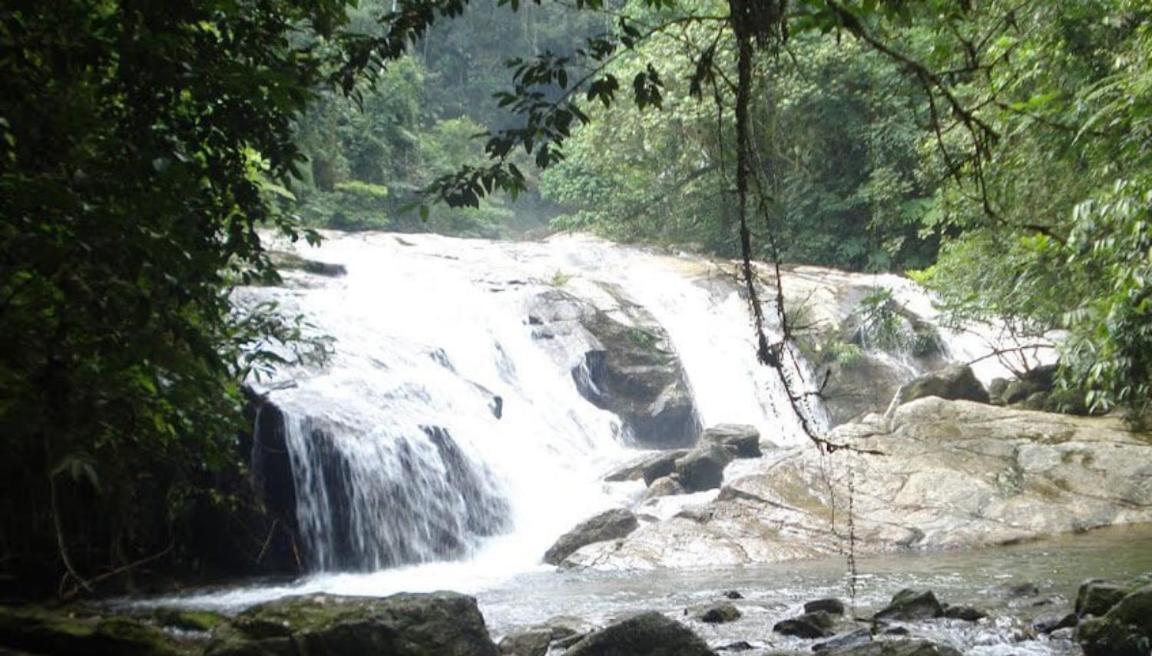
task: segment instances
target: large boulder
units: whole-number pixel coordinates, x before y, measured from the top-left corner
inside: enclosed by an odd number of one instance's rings
[[[512,633],[504,637],[499,644],[499,653],[503,656],[545,656],[553,639],[553,631],[549,628],[535,628]]]
[[[948,400],[966,400],[987,404],[990,400],[988,392],[977,378],[970,367],[966,365],[952,365],[940,370],[925,374],[902,386],[898,391],[892,403],[892,408],[924,397],[936,397]]]
[[[1102,617],[1092,618],[1082,622],[1077,632],[1077,638],[1086,656],[1147,656],[1152,650],[1152,583],[1139,588],[1124,597]]]
[[[449,592],[401,594],[383,598],[371,598],[313,595],[283,599],[246,610],[217,632],[206,656],[285,655],[336,656],[377,653],[401,656],[496,656],[498,652],[487,631],[482,615],[472,597]]]
[[[701,491],[720,487],[723,481],[723,473],[726,466],[732,461],[733,457],[727,449],[714,445],[707,445],[696,448],[676,461],[675,466],[678,481],[683,488],[690,492]]]
[[[842,522],[846,500],[852,495],[857,553],[873,553],[909,549],[957,549],[1002,544],[1111,525],[1152,522],[1152,441],[1127,429],[1121,418],[1052,414],[930,397],[899,406],[890,418],[875,415],[834,429],[828,439],[885,455],[852,455],[849,469],[841,451],[825,457],[809,446],[775,449],[743,465],[737,478],[730,475],[716,496],[696,502],[696,511],[646,523],[620,542],[581,551],[570,559],[570,565],[612,570],[699,566],[699,562],[734,566],[834,555],[842,548],[830,528]]]
[[[602,346],[585,353],[583,360],[571,373],[580,393],[594,404],[619,416],[624,424],[627,435],[640,446],[658,448],[672,448],[690,446],[698,439],[699,427],[695,409],[685,375],[665,331],[646,310],[621,298],[621,310],[614,314],[597,310],[583,318],[583,325]]]
[[[558,539],[544,555],[544,562],[554,565],[559,565],[571,554],[583,547],[594,543],[622,538],[639,528],[638,520],[631,511],[624,509],[612,509],[599,514],[581,523]]]
[[[812,639],[828,637],[834,634],[832,630],[835,624],[835,620],[832,615],[824,611],[814,611],[805,613],[797,617],[786,619],[776,623],[771,630],[784,635],[797,637],[805,639]]]
[[[700,440],[704,444],[712,444],[726,449],[735,458],[756,458],[762,455],[760,444],[760,432],[755,426],[740,424],[721,424],[706,429],[702,434]]]
[[[657,612],[647,612],[630,617],[612,624],[585,637],[565,652],[565,656],[716,656],[704,641],[683,625]]]

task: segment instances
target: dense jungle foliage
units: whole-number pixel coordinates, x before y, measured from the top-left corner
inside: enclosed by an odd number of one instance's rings
[[[290,358],[323,358],[326,349],[274,307],[240,308],[231,301],[235,286],[276,279],[260,226],[294,239],[318,237],[311,228],[427,230],[470,236],[503,236],[565,228],[732,257],[741,250],[735,173],[738,36],[756,32],[750,103],[755,215],[751,244],[757,257],[876,271],[908,271],[937,291],[956,321],[1009,317],[1023,339],[1058,327],[1068,333],[1062,356],[1065,384],[1087,390],[1094,404],[1146,414],[1152,395],[1152,11],[1142,0],[1028,1],[805,0],[755,3],[718,0],[578,0],[575,4],[508,0],[261,1],[9,0],[0,5],[0,405],[7,454],[0,468],[0,581],[6,589],[84,593],[152,568],[206,573],[218,568],[253,571],[266,535],[237,518],[260,514],[245,495],[242,382],[256,370]],[[240,535],[235,545],[215,544],[212,531]]]

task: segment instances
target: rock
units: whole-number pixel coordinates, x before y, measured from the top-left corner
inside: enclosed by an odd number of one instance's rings
[[[998,377],[991,380],[988,389],[991,404],[1005,405],[1003,397],[1010,381],[1007,379]]]
[[[671,517],[644,525],[621,542],[582,555],[571,564],[610,570],[698,566],[703,553],[714,566],[741,566],[839,554],[840,544],[825,528],[832,522],[833,506],[847,498],[852,483],[857,554],[913,550],[951,550],[1003,544],[1116,524],[1152,523],[1152,442],[1128,429],[1120,417],[1078,417],[928,397],[899,406],[889,419],[876,414],[831,430],[830,439],[882,452],[884,457],[860,457],[851,469],[827,465],[812,448],[798,447],[767,450],[762,458],[731,466],[719,495],[701,502],[693,517]]]
[[[1128,587],[1097,580],[1090,580],[1082,584],[1078,591],[1075,603],[1075,612],[1078,617],[1095,616],[1103,616],[1113,607],[1121,601],[1130,591]]]
[[[657,612],[646,612],[613,623],[585,637],[565,652],[565,656],[714,656],[714,652],[708,648],[707,644],[685,626]]]
[[[385,653],[400,656],[425,656],[431,654],[450,656],[497,656],[497,648],[490,638],[475,599],[448,591],[422,594],[399,594],[381,598],[370,598],[315,595],[286,598],[248,609],[215,632],[213,643],[205,654],[209,656],[244,656],[260,654],[292,656],[299,653],[326,655]]]
[[[278,270],[298,270],[317,275],[335,277],[346,275],[346,267],[340,264],[323,262],[304,258],[294,253],[278,251],[270,251],[269,256],[271,261]]]
[[[663,496],[671,496],[686,493],[685,489],[680,484],[676,475],[665,476],[655,480],[642,496],[642,500],[646,500]]]
[[[749,651],[755,648],[751,644],[746,641],[736,641],[738,642],[728,643],[717,648],[717,651],[727,651],[738,652]]]
[[[1023,582],[1007,584],[1001,588],[1003,597],[1010,599],[1015,599],[1038,596],[1040,591],[1036,583],[1030,582]]]
[[[567,533],[560,537],[544,556],[544,562],[557,566],[568,556],[582,547],[593,543],[623,538],[638,528],[638,520],[631,511],[624,509],[612,509],[599,514],[583,522]]]
[[[943,616],[943,609],[933,592],[929,590],[904,589],[896,593],[888,606],[876,613],[873,619],[888,620],[899,620],[904,621],[925,619]]]
[[[696,412],[684,373],[665,331],[646,309],[619,297],[621,318],[597,309],[582,318],[582,325],[603,347],[588,351],[579,365],[571,372],[581,394],[595,405],[619,415],[628,434],[637,444],[658,448],[688,447],[697,440],[699,429]]]
[[[956,619],[971,622],[975,622],[988,616],[986,612],[970,606],[947,606],[943,612],[943,617],[951,619]]]
[[[725,602],[712,605],[698,615],[698,619],[703,622],[715,624],[732,622],[738,619],[742,616],[742,612],[733,604]]]
[[[1080,623],[1077,633],[1077,639],[1086,656],[1147,656],[1152,648],[1152,583],[1135,590],[1126,596],[1102,617],[1093,617]]]
[[[680,485],[689,492],[696,492],[720,487],[723,482],[723,469],[732,461],[732,456],[724,448],[712,445],[698,447],[676,461],[675,469]]]
[[[833,598],[823,598],[807,602],[803,606],[805,613],[809,613],[819,611],[823,611],[832,615],[844,615],[845,611],[845,605],[841,600]]]
[[[545,656],[553,639],[553,631],[549,628],[537,628],[512,633],[504,637],[499,644],[499,653],[503,656]]]
[[[1078,621],[1078,616],[1074,613],[1069,613],[1062,616],[1049,616],[1035,620],[1032,625],[1034,630],[1041,634],[1050,634],[1061,629],[1077,627]]]
[[[812,651],[819,652],[844,649],[854,647],[868,643],[872,641],[872,636],[871,631],[867,628],[862,628],[835,637],[829,640],[813,645]]]
[[[687,449],[645,455],[613,471],[603,478],[608,482],[619,482],[644,479],[646,485],[650,485],[652,480],[668,474],[673,471],[675,459],[687,453]],[[645,477],[645,471],[651,467],[654,472],[664,471],[651,479]]]
[[[831,615],[823,611],[816,611],[778,622],[774,625],[772,630],[783,635],[792,636],[807,639],[825,638],[833,635],[831,629],[835,623]]]
[[[71,655],[98,654],[102,656],[176,656],[181,653],[178,647],[163,630],[134,618],[93,616],[75,617],[65,613],[36,608],[12,608],[0,607],[0,652],[15,650],[36,654],[56,654]]]
[[[208,611],[168,608],[159,608],[152,614],[159,625],[165,627],[169,627],[187,631],[209,632],[227,620],[224,616],[214,612]]]
[[[1039,393],[1044,393],[1046,390],[1040,386],[1025,380],[1015,380],[1008,383],[1001,394],[1000,397],[1005,405],[1010,405],[1023,402],[1033,395]]]
[[[902,636],[906,636],[910,634],[909,629],[903,626],[893,626],[891,627],[883,628],[882,635]]]
[[[653,457],[642,469],[642,477],[646,485],[651,485],[656,480],[667,476],[671,474],[675,471],[676,461],[680,458],[688,454],[688,450],[676,450],[663,453]]]
[[[823,652],[830,656],[962,656],[961,652],[951,647],[941,645],[924,640],[914,639],[905,639],[903,640],[894,640],[876,641]]]
[[[971,368],[966,365],[952,365],[941,370],[926,374],[904,385],[898,391],[889,410],[890,414],[894,408],[912,401],[930,396],[948,400],[968,400],[980,403],[989,403],[989,396],[987,391],[975,376]]]
[[[730,590],[723,593],[723,596],[728,599],[735,600],[743,599],[745,597],[738,591],[734,590]]]
[[[735,458],[756,458],[761,457],[760,438],[759,430],[750,425],[736,424],[721,424],[707,429],[702,433],[700,440],[702,444],[712,444],[726,449]]]

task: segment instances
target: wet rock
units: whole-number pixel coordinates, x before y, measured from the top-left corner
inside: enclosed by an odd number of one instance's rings
[[[335,277],[346,275],[346,267],[340,264],[323,262],[305,258],[293,253],[277,251],[269,252],[270,259],[276,268],[281,271],[290,270],[297,270],[316,275]]]
[[[624,509],[613,509],[599,514],[583,522],[567,533],[560,537],[544,556],[544,562],[557,566],[568,556],[582,547],[598,542],[622,538],[637,529],[639,525],[636,517],[631,511]]]
[[[777,623],[773,626],[773,631],[780,634],[808,639],[813,639],[829,637],[834,634],[831,630],[835,623],[833,617],[824,611],[817,611],[803,614],[797,617],[784,620]]]
[[[943,616],[943,609],[933,592],[929,590],[904,589],[896,593],[888,606],[875,614],[873,618],[884,620],[899,620],[903,621],[933,618]]]
[[[1005,585],[1001,588],[1003,596],[1008,599],[1015,599],[1038,596],[1040,592],[1038,586],[1032,582],[1019,582]]]
[[[1082,584],[1078,591],[1075,603],[1075,612],[1078,617],[1095,616],[1103,616],[1126,596],[1130,591],[1128,587],[1099,580],[1090,580]]]
[[[862,628],[835,637],[829,640],[813,645],[812,651],[819,652],[841,650],[865,644],[872,641],[872,635],[870,630],[866,628]]]
[[[672,474],[675,470],[677,460],[682,457],[688,454],[688,450],[675,450],[659,454],[646,463],[641,472],[641,475],[646,485],[651,485],[656,480]]]
[[[702,434],[700,440],[704,444],[712,444],[726,449],[734,458],[761,458],[760,433],[754,426],[741,424],[721,424],[706,429]]]
[[[728,599],[735,600],[743,599],[745,597],[738,591],[734,590],[730,590],[723,593],[723,596]]]
[[[830,656],[962,656],[961,652],[953,648],[924,640],[914,639],[896,640],[876,641],[860,645],[851,646],[840,649],[827,651],[823,653]]]
[[[687,449],[645,455],[613,471],[603,478],[608,482],[621,482],[631,480],[644,480],[646,485],[650,485],[652,479],[646,478],[644,472],[651,467],[654,474],[664,470],[659,476],[667,475],[673,471],[675,459],[687,453]]]
[[[882,634],[892,636],[906,636],[910,634],[909,629],[903,626],[891,626],[883,629]]]
[[[751,650],[755,648],[746,641],[739,641],[730,643],[717,647],[717,651],[742,652]]]
[[[680,484],[677,477],[673,475],[671,476],[665,476],[655,480],[642,496],[642,500],[646,500],[663,496],[671,496],[686,493],[685,489]]]
[[[322,655],[384,653],[408,656],[439,654],[446,656],[497,656],[497,648],[490,638],[475,600],[471,597],[449,592],[422,594],[400,594],[382,598],[369,598],[316,595],[287,598],[248,609],[216,631],[207,656],[292,655],[302,653]]]
[[[704,641],[685,626],[657,612],[646,612],[611,624],[586,636],[565,652],[565,656],[715,656]]]
[[[841,600],[834,598],[823,598],[810,601],[804,604],[804,612],[809,613],[819,611],[823,611],[833,615],[844,615],[845,611],[845,605]]]
[[[499,653],[503,656],[545,656],[553,639],[553,633],[551,629],[545,628],[537,628],[512,633],[504,637],[499,644]]]
[[[1080,623],[1077,633],[1077,639],[1086,656],[1147,656],[1152,648],[1152,583],[1137,589],[1124,597],[1103,616],[1090,618]]]
[[[171,638],[161,629],[134,618],[93,616],[74,617],[64,612],[57,612],[36,608],[0,608],[0,652],[15,650],[36,654],[51,654],[72,655],[99,654],[103,656],[175,656],[181,652]]]
[[[618,415],[624,423],[626,431],[638,444],[658,448],[688,447],[697,440],[699,429],[694,406],[685,375],[664,330],[644,308],[619,298],[621,312],[628,316],[622,322],[604,311],[593,311],[582,318],[583,327],[601,343],[602,348],[588,351],[582,362],[571,373],[580,393],[592,403]]]
[[[712,605],[699,614],[698,619],[703,622],[714,624],[733,622],[742,616],[742,612],[733,604],[724,602]]]
[[[931,396],[949,400],[968,400],[980,403],[989,403],[989,396],[987,391],[975,376],[971,368],[966,365],[953,365],[940,370],[926,374],[902,386],[898,391],[892,403],[891,409],[915,400]]]
[[[953,619],[971,622],[975,622],[988,616],[986,612],[970,606],[965,606],[959,605],[955,606],[949,605],[943,610],[943,617]]]
[[[1034,621],[1032,626],[1035,631],[1041,634],[1050,634],[1061,629],[1077,627],[1078,621],[1078,617],[1074,612],[1060,616],[1051,616],[1040,618]]]
[[[676,461],[675,470],[681,485],[689,492],[696,492],[720,487],[723,481],[724,468],[731,462],[732,456],[724,448],[713,445],[707,445],[693,450]]]

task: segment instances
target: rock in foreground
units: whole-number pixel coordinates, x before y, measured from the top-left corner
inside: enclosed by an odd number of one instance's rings
[[[317,595],[289,598],[254,607],[240,614],[230,624],[217,632],[214,644],[208,649],[207,656],[295,656],[302,653],[311,656],[342,656],[346,654],[387,654],[394,656],[497,656],[497,648],[490,638],[480,612],[473,597],[447,592],[423,594],[400,594],[378,599]]]
[[[574,645],[566,652],[564,656],[716,656],[706,643],[685,626],[657,612],[647,612],[619,621],[589,635]]]

